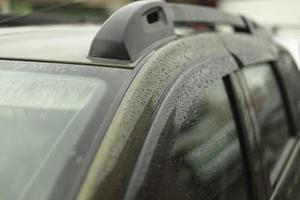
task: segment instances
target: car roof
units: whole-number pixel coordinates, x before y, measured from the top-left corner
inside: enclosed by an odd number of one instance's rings
[[[100,28],[100,26],[91,24],[82,25],[76,24],[78,25],[56,25],[36,26],[0,28],[0,41],[1,45],[0,52],[0,59],[19,60],[28,60],[50,62],[69,63],[84,64],[113,66],[115,65],[128,67],[128,65],[97,61],[98,62],[88,59],[88,54],[90,46],[94,37]]]
[[[100,25],[84,25],[36,26],[21,28],[4,28],[0,29],[0,41],[1,45],[0,54],[0,59],[21,60],[30,60],[52,62],[60,62],[82,64],[108,65],[120,67],[134,67],[140,59],[148,53],[177,38],[175,30],[176,23],[187,23],[194,22],[222,24],[226,24],[246,31],[250,30],[242,18],[219,12],[208,8],[185,5],[169,4],[160,0],[154,1],[140,1],[129,4],[121,8],[108,19],[106,21],[100,29]],[[187,15],[184,13],[193,13],[193,15]]]
[[[140,59],[152,51],[177,38],[175,28],[178,23],[187,23],[224,24],[244,33],[259,35],[266,35],[257,24],[250,20],[238,16],[234,16],[207,8],[180,4],[168,4],[160,0],[154,1],[143,1],[135,2],[121,8],[107,20],[100,29],[100,25],[82,25],[36,26],[20,28],[4,28],[0,29],[0,41],[1,45],[0,54],[0,59],[37,61],[67,63],[84,64],[132,68],[136,66]],[[192,15],[186,13],[193,13]]]

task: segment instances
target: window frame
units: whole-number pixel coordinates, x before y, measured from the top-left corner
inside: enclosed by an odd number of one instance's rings
[[[252,66],[263,64],[267,64],[270,68],[273,74],[278,87],[279,94],[280,94],[287,121],[289,137],[284,146],[280,157],[277,161],[274,167],[274,172],[272,177],[269,169],[260,169],[263,173],[263,178],[264,180],[267,197],[270,197],[276,188],[284,170],[287,165],[295,147],[296,143],[295,133],[293,133],[294,127],[294,121],[292,120],[293,116],[291,116],[289,111],[290,103],[287,96],[286,92],[283,92],[284,88],[282,82],[280,72],[276,68],[274,64],[274,60],[269,60],[267,61],[250,64]],[[242,72],[242,68],[249,67],[249,65],[240,65],[239,78],[241,80],[241,84],[245,93],[247,97],[248,111],[241,111],[251,113],[251,120],[254,128],[256,132],[256,148],[259,150],[261,166],[262,168],[263,157],[262,159],[263,151],[264,142],[261,139],[261,133],[258,121],[254,113],[255,113],[254,109],[250,103],[250,91],[248,88],[246,80]]]
[[[229,95],[228,95],[233,105],[232,107],[234,110],[233,114],[235,115],[237,125],[240,126],[240,139],[244,147],[246,163],[248,168],[248,172],[250,176],[251,185],[251,190],[253,199],[262,200],[266,199],[269,194],[271,189],[266,181],[266,173],[263,169],[262,164],[262,153],[260,142],[257,138],[258,130],[259,129],[258,124],[253,122],[253,119],[255,119],[255,114],[249,103],[250,101],[250,95],[247,89],[240,70],[239,70],[227,76],[227,84]],[[237,60],[240,66],[242,64]]]
[[[278,61],[282,58],[283,54],[285,56],[289,56],[293,62],[293,66],[292,67],[296,69],[299,73],[300,75],[299,69],[298,69],[296,64],[295,61],[291,55],[287,50],[283,49],[280,48],[278,60],[271,62],[271,65],[273,65],[275,75],[276,75],[282,89],[282,93],[287,106],[287,111],[289,114],[291,119],[290,120],[292,128],[293,133],[292,134],[296,137],[300,137],[300,126],[297,122],[297,120],[299,120],[297,116],[298,115],[294,108],[293,107],[293,100],[291,95],[290,97],[290,93],[288,89],[286,88],[289,88],[289,84],[285,79],[280,68],[284,66],[278,66]]]
[[[283,75],[279,65],[277,63],[281,57],[282,54],[286,54],[294,61],[294,60],[290,53],[286,50],[282,48],[279,48],[279,56],[277,60],[272,62],[273,67],[274,65],[274,70],[277,75],[278,79],[282,86],[283,93],[291,119],[291,124],[293,125],[294,137],[294,145],[291,151],[285,166],[284,167],[281,172],[281,174],[275,186],[272,194],[271,199],[291,199],[296,192],[300,190],[296,187],[300,185],[300,168],[298,167],[300,163],[300,143],[299,139],[300,133],[300,127],[297,123],[297,114],[293,108],[293,103],[290,95],[288,89],[289,85]],[[299,192],[295,195],[299,195],[295,198],[299,198],[300,193]],[[294,62],[294,66],[298,70],[297,66]]]
[[[238,64],[240,69],[245,66],[265,62],[272,63],[280,58],[280,51],[285,49],[275,44],[273,41],[253,35],[248,35],[236,33],[231,35],[220,35],[228,50]],[[288,187],[289,188],[288,184],[292,184],[292,179],[295,179],[297,172],[300,174],[300,168],[298,167],[300,164],[300,142],[298,142],[298,136],[300,139],[300,126],[299,124],[295,147],[291,149],[290,157],[280,175],[272,191],[270,182],[267,181],[270,179],[263,176],[258,176],[254,177],[250,174],[254,180],[259,179],[263,180],[265,188],[263,188],[255,182],[254,184],[255,188],[259,188],[265,195],[261,199],[285,199]],[[244,102],[240,101],[245,97],[246,101],[249,96],[247,89],[243,89],[245,85],[242,79],[239,84],[236,80],[232,80],[232,81],[234,93],[235,98],[239,100],[236,101],[240,118],[245,129],[242,134],[245,134],[245,139],[253,142],[248,146],[246,146],[247,152],[250,159],[250,167],[258,171],[264,171],[259,164],[256,168],[250,157],[261,156],[257,151],[262,146],[258,143],[253,141],[253,136],[258,135],[258,126],[254,123],[255,117],[250,115],[254,114],[250,106],[248,110],[243,109]],[[240,70],[232,75],[230,75],[230,80],[234,76],[240,76]],[[249,129],[252,129],[253,133],[249,133]],[[235,87],[241,88],[237,90]],[[300,177],[298,181],[300,182]]]
[[[155,118],[161,115],[160,109],[167,103],[163,101],[169,96],[176,96],[176,94],[169,93],[172,87],[176,87],[181,88],[176,84],[181,77],[185,78],[190,77],[184,73],[182,73],[180,78],[178,78],[176,82],[167,90],[166,90],[165,94],[161,99],[159,104],[157,107],[152,119],[151,125],[150,125],[146,134],[142,148],[131,176],[127,189],[123,198],[125,200],[134,199],[135,195],[138,190],[137,189],[142,183],[144,178],[141,178],[140,175],[145,176],[147,172],[149,166],[147,166],[147,170],[142,167],[142,164],[146,156],[149,156],[149,152],[153,153],[155,152],[155,148],[160,135],[161,135],[161,131],[157,131],[156,133],[149,133],[149,131],[154,123],[153,124]],[[236,119],[235,111],[236,109],[231,106],[236,106],[232,102],[232,96],[230,92],[227,91],[231,89],[228,85],[231,84],[227,77],[233,70],[227,72],[218,78],[214,78],[214,80],[218,80],[218,79],[222,81],[224,85],[225,92],[227,95],[228,101],[232,115],[234,123],[235,123],[238,134],[238,138],[240,143],[240,146],[242,161],[245,167],[246,175],[247,188],[249,199],[252,199],[253,193],[251,183],[249,184],[250,177],[248,167],[245,158],[243,143],[241,143],[240,130],[238,123],[240,123]],[[151,160],[152,156],[148,159]],[[157,139],[155,143],[155,139],[153,137]],[[232,60],[235,64],[237,63]],[[188,73],[192,74],[191,72]],[[150,165],[150,160],[149,163]]]

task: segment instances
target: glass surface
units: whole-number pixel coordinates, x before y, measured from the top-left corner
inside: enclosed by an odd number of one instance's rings
[[[175,114],[170,117],[162,133],[155,151],[148,171],[136,199],[155,200],[190,200],[194,199],[209,200],[243,200],[248,199],[248,192],[247,188],[245,167],[241,153],[241,149],[234,120],[231,111],[228,98],[222,80],[201,91],[200,95],[196,94],[189,102],[194,102],[184,110],[175,109]],[[186,117],[182,123],[178,123],[177,116],[186,111]],[[180,99],[178,99],[177,104],[181,104]]]
[[[255,111],[261,134],[261,140],[263,147],[263,161],[265,168],[266,166],[271,174],[277,161],[278,161],[286,143],[287,143],[289,136],[289,132],[287,120],[282,99],[275,77],[271,68],[268,64],[262,64],[258,65],[243,68],[243,72],[250,94],[251,104]]]
[[[26,196],[27,191],[38,174],[45,166],[46,161],[58,147],[58,144],[65,146],[61,148],[60,157],[56,159],[55,166],[56,170],[52,170],[48,175],[48,179],[46,183],[48,187],[38,188],[40,191],[40,198],[45,199],[53,183],[59,175],[59,170],[73,153],[75,144],[83,133],[83,130],[87,124],[95,108],[105,92],[106,88],[105,82],[96,79],[63,75],[52,75],[23,72],[14,72],[0,71],[0,139],[0,156],[1,160],[0,165],[0,189],[1,199],[21,199]],[[80,122],[80,126],[75,124]],[[71,129],[76,126],[76,130]]]
[[[121,96],[126,91],[121,89],[127,86],[127,80],[130,79],[129,70],[107,68],[103,67],[93,67],[81,65],[12,61],[0,60],[0,193],[0,200],[34,200],[67,199],[73,196],[80,184],[94,153],[98,146],[113,115]]]
[[[297,117],[298,122],[300,122],[300,73],[296,66],[296,65],[292,58],[287,52],[283,52],[280,57],[280,58],[277,63],[277,65],[279,68],[279,70],[283,76],[283,78],[286,84],[287,92],[290,97],[292,103],[293,109],[297,109],[295,111],[297,114],[298,119]]]

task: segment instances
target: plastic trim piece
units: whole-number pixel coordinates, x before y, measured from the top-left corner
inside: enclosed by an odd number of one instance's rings
[[[154,46],[159,43],[157,42],[167,38],[175,37],[174,29],[172,21],[172,17],[164,1],[142,1],[134,2],[123,7],[111,16],[104,24],[95,37],[90,48],[89,58],[99,58],[114,59],[130,61],[134,61],[148,49]]]

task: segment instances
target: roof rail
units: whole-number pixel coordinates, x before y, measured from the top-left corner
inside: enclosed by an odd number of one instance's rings
[[[246,29],[247,28],[243,20],[238,16],[231,15],[215,9],[207,7],[181,4],[177,4],[169,3],[168,6],[172,9],[174,17],[174,23],[181,22],[198,22],[212,24],[224,24],[232,26],[236,28],[242,29]]]
[[[238,31],[251,33],[254,32],[253,26],[249,27],[249,21],[246,21],[245,18],[224,13],[211,8],[206,7],[178,4],[173,4],[160,0],[147,1],[145,0],[131,3],[121,8],[106,21],[94,38],[91,45],[88,57],[91,59],[103,58],[110,59],[115,59],[130,62],[134,61],[146,51],[158,46],[164,41],[168,41],[175,37],[174,28],[174,24],[178,22],[197,22],[211,24],[224,24],[232,26]]]

